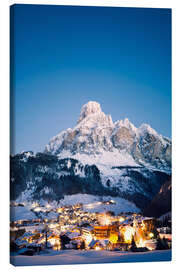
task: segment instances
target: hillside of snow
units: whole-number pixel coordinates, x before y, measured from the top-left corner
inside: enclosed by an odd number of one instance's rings
[[[140,212],[140,210],[134,203],[130,202],[129,201],[122,198],[117,197],[105,196],[97,196],[86,194],[76,194],[72,195],[68,195],[64,196],[64,199],[60,200],[59,205],[71,205],[79,203],[83,203],[83,209],[88,212],[103,212],[112,211],[116,214],[118,214],[122,212],[136,212],[136,213]],[[106,205],[104,204],[100,204],[100,202],[111,201],[109,200],[114,200],[115,204]]]
[[[123,198],[107,196],[98,196],[86,194],[75,194],[73,195],[65,195],[63,199],[61,199],[57,204],[57,201],[53,201],[48,204],[48,209],[46,208],[47,202],[46,200],[41,200],[39,205],[44,205],[44,207],[41,206],[41,217],[49,219],[53,218],[57,218],[58,214],[56,212],[56,208],[64,206],[71,206],[79,203],[83,203],[83,210],[87,212],[102,212],[113,211],[117,215],[122,212],[135,212],[137,213],[141,211],[135,204],[124,199]],[[31,202],[26,202],[24,206],[11,206],[10,211],[11,217],[11,221],[24,220],[30,220],[35,219],[38,217],[33,209],[35,209]],[[108,205],[102,203],[111,200],[115,203]]]

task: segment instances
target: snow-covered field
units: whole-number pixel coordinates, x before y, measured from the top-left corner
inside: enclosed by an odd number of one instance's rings
[[[24,206],[26,207],[18,206],[17,207],[11,206],[10,210],[11,220],[11,221],[24,220],[31,220],[36,218],[36,215],[31,211],[30,206]]]
[[[68,250],[63,251],[52,251],[48,254],[44,255],[26,256],[18,255],[20,256],[11,256],[11,263],[16,266],[44,265],[55,265],[78,264],[86,264],[105,263],[109,263],[132,262],[141,262],[164,261],[171,261],[171,250],[156,251],[136,253],[129,252],[115,251],[97,251],[91,250],[93,251]]]
[[[102,212],[113,211],[116,215],[120,213],[121,212],[136,212],[136,213],[140,212],[140,209],[133,203],[129,201],[119,197],[103,196],[98,196],[86,194],[75,194],[73,195],[67,195],[63,197],[65,198],[59,201],[61,202],[53,202],[48,204],[50,208],[55,210],[55,208],[60,207],[66,205],[73,205],[78,203],[82,203],[84,211],[91,212]],[[24,220],[29,220],[37,218],[35,214],[31,211],[32,207],[32,203],[28,203],[27,201],[25,207],[17,206],[18,207],[11,206],[11,221],[21,220],[26,219]],[[47,216],[44,212],[44,216],[49,219],[52,218],[57,218],[57,213],[55,212],[50,212]],[[108,201],[110,200],[114,200],[116,204],[104,205],[106,204],[102,204],[98,203],[104,201]],[[47,203],[46,201],[42,201],[42,204],[46,205]]]
[[[129,212],[127,211],[134,212],[139,212],[140,210],[135,204],[129,201],[119,197],[103,196],[97,196],[86,194],[76,194],[74,195],[68,195],[64,196],[64,199],[60,201],[60,205],[71,205],[79,203],[83,203],[83,207],[85,211],[92,212],[101,212],[112,211],[116,213],[114,214],[117,214],[121,212]],[[111,200],[111,199],[115,201],[115,204],[106,205],[102,204],[98,204],[98,202],[103,201],[107,201]]]

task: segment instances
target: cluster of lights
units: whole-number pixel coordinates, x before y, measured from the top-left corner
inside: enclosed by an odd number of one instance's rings
[[[118,239],[118,235],[116,234],[112,234],[109,239],[112,244],[113,242],[113,244],[117,243]]]
[[[50,204],[46,204],[46,208],[49,208],[47,209],[51,208],[51,205]]]
[[[128,226],[125,228],[124,237],[125,242],[131,242],[132,240],[132,238],[135,232],[135,229],[133,227],[129,226]]]
[[[100,223],[103,225],[110,225],[111,224],[111,220],[110,217],[104,214],[104,215],[99,218]]]
[[[155,237],[154,236],[154,235],[151,231],[149,234],[150,239],[151,238]]]
[[[53,229],[59,226],[59,224],[54,224],[52,223],[47,226],[51,229]]]
[[[125,219],[122,217],[120,217],[119,220],[120,223],[124,221]]]
[[[88,235],[84,237],[85,239],[86,244],[88,245],[92,240],[93,239],[91,235]]]
[[[136,246],[140,248],[141,247],[145,247],[146,240],[145,242],[143,238],[139,238],[137,242],[136,241]]]
[[[41,207],[37,207],[33,209],[33,211],[38,212],[42,211]]]
[[[120,230],[124,237],[124,242],[130,244],[132,243],[132,239],[134,239],[137,247],[144,247],[147,245],[148,250],[153,250],[153,241],[154,235],[152,232],[148,232],[146,225],[146,223],[142,220],[141,224],[137,222],[140,221],[136,219],[136,215],[132,215],[134,216],[133,227],[129,225],[123,226],[123,224],[119,225],[121,229]],[[94,213],[91,215],[95,215],[96,219],[99,217],[99,221],[102,226],[100,229],[104,230],[108,229],[110,224],[113,224],[113,221],[119,221],[120,224],[127,219],[123,216],[117,216],[114,218],[107,214],[106,213],[98,215]],[[50,228],[48,229],[53,229],[53,235],[60,230],[61,232],[66,231],[67,228],[65,226],[60,227],[59,223],[49,223],[45,225]],[[34,202],[31,206],[35,212],[41,212],[39,211],[45,212],[52,207],[48,202],[45,206],[41,207],[38,203]],[[71,222],[71,226],[73,226],[72,223],[77,223],[81,216],[88,221],[89,217],[93,217],[92,216],[78,212],[77,216],[74,214]],[[64,210],[64,206],[56,209],[57,213],[63,213],[62,225],[65,219],[70,221],[70,217],[67,210]],[[108,236],[109,241],[115,245],[118,241],[118,234],[112,230]],[[95,235],[94,237],[90,234],[86,235],[81,235],[81,239],[85,241],[87,247],[93,239],[97,240],[96,239]],[[60,240],[53,236],[52,238],[48,239],[48,242],[54,247],[60,246]],[[84,205],[86,208],[90,209],[94,208],[99,205],[104,204],[101,202],[94,202],[96,203],[91,203]],[[100,250],[103,248],[100,246],[96,246],[94,250]],[[41,243],[46,240],[42,239],[38,241]],[[116,201],[110,200],[111,203],[115,203]],[[33,239],[29,239],[29,243],[31,243]],[[43,220],[47,223],[48,219]],[[97,239],[101,239],[98,235]],[[149,248],[148,246],[149,243]]]
[[[31,206],[33,208],[40,206],[39,205],[37,202],[33,202]]]
[[[110,200],[111,203],[115,204],[115,201],[114,200]]]
[[[94,207],[94,205],[93,204],[90,204],[86,205],[86,208],[89,209],[93,209]]]

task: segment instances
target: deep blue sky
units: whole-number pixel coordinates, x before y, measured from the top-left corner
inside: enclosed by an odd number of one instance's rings
[[[49,139],[64,129],[75,126],[82,105],[90,100],[99,102],[104,112],[112,116],[113,121],[128,117],[137,127],[144,122],[149,124],[164,136],[171,137],[171,10],[165,9],[86,7],[27,5],[14,5],[14,81],[10,86],[14,85],[14,100],[15,146],[14,151],[19,152],[23,150],[32,150],[36,151],[43,150]]]

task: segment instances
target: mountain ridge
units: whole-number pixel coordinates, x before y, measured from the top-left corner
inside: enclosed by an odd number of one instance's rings
[[[77,125],[72,129],[70,128],[53,137],[45,148],[44,152],[35,154],[30,151],[11,156],[11,200],[26,201],[43,200],[60,201],[65,195],[82,194],[90,194],[94,196],[109,196],[122,198],[135,204],[138,208],[142,210],[146,209],[163,184],[168,181],[171,181],[171,140],[159,134],[147,124],[143,124],[138,128],[133,125],[128,119],[120,120],[113,123],[111,116],[102,112],[100,104],[96,102],[89,102],[83,106],[77,121]]]
[[[70,128],[53,137],[45,147],[45,153],[49,153],[58,155],[62,158],[69,157],[73,157],[79,159],[83,162],[83,156],[81,159],[80,155],[84,155],[91,156],[92,160],[95,157],[100,159],[104,155],[111,155],[116,160],[116,164],[112,165],[139,165],[150,166],[160,170],[171,171],[171,140],[158,134],[156,131],[147,124],[142,124],[138,129],[126,118],[123,120],[119,120],[113,123],[111,116],[106,114],[102,111],[99,103],[92,101],[90,101],[82,107],[77,124],[73,129]],[[105,158],[103,163],[106,163]],[[122,164],[122,159],[125,162]]]

